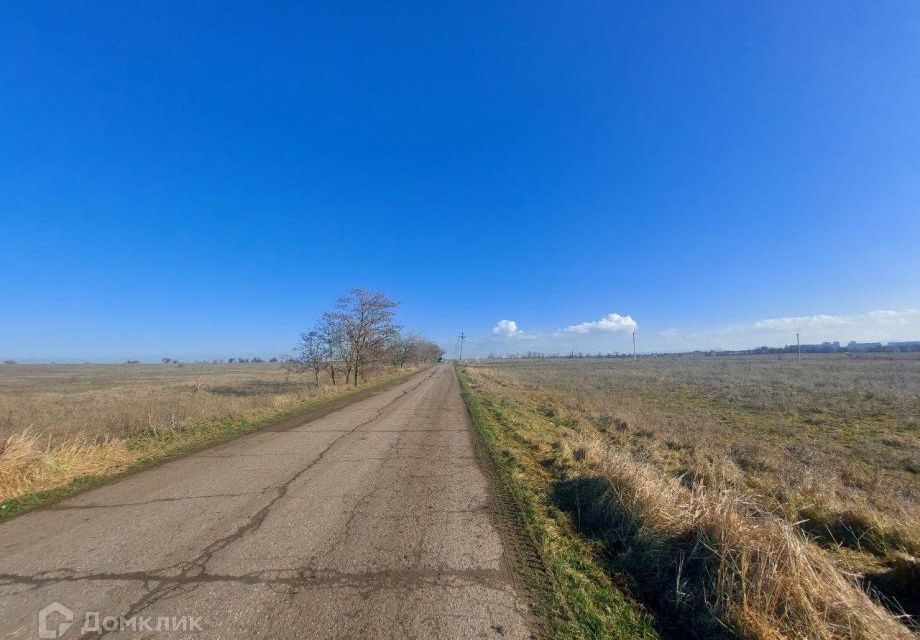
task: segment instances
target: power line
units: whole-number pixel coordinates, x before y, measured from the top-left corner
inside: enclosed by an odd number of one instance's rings
[[[636,337],[636,333],[635,329],[632,333],[633,347],[633,354],[634,360],[637,359]]]
[[[463,343],[466,337],[464,332],[461,332],[458,338],[459,345],[458,352],[458,360],[462,362]]]

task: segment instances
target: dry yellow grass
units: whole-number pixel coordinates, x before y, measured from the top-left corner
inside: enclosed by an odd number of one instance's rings
[[[918,449],[920,361],[820,360],[798,364],[764,359],[663,359],[651,361],[524,361],[484,364],[467,368],[476,393],[492,398],[502,424],[533,453],[527,467],[535,478],[550,476],[552,502],[570,513],[586,535],[602,540],[616,570],[630,574],[652,607],[709,637],[725,631],[753,638],[909,638],[908,628],[864,591],[858,579],[861,572],[899,573],[902,588],[891,597],[917,594],[916,563],[909,555],[917,549],[917,482],[914,457]],[[814,406],[821,406],[821,421],[814,420]],[[898,603],[884,600],[898,614]]]
[[[608,482],[610,491],[595,508],[606,508],[609,527],[634,546],[635,561],[645,564],[644,570],[655,568],[659,579],[673,579],[676,605],[684,598],[692,605],[706,607],[716,619],[721,620],[747,637],[762,638],[908,638],[909,632],[835,567],[823,551],[811,545],[793,525],[762,511],[728,489],[716,491],[698,485],[688,489],[678,479],[665,477],[652,467],[635,461],[623,452],[610,452],[586,466]],[[701,595],[698,588],[712,583],[711,593]]]
[[[637,459],[646,460],[666,474],[714,486],[727,485],[754,498],[760,506],[793,522],[801,521],[824,544],[880,556],[898,549],[920,554],[920,358],[819,358],[801,361],[773,358],[666,358],[643,360],[563,360],[511,362],[477,367],[477,373],[518,397],[525,397],[569,420],[594,427]]]
[[[137,454],[129,451],[124,441],[119,438],[97,441],[78,436],[69,438],[65,443],[53,445],[33,432],[26,431],[9,437],[0,451],[0,501],[63,485],[78,477],[88,475],[104,475],[125,466],[136,458]]]
[[[109,475],[145,458],[187,445],[191,441],[206,441],[243,425],[301,405],[307,400],[348,388],[340,384],[337,389],[323,378],[318,388],[309,374],[290,374],[277,364],[205,365],[167,365],[0,365],[0,503],[38,492],[62,487],[77,478]],[[383,367],[368,372],[370,378],[391,372]],[[229,420],[228,429],[213,428]]]
[[[309,374],[289,374],[279,364],[110,365],[0,365],[0,440],[27,430],[62,441],[72,434],[103,438],[130,433],[139,429],[173,429],[195,421],[250,415],[254,412],[279,410],[320,393]],[[332,386],[323,378],[322,386]]]

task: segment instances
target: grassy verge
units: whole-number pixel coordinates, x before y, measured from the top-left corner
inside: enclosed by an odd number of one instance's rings
[[[595,544],[578,534],[569,516],[551,503],[551,477],[533,457],[533,448],[508,426],[514,418],[501,403],[478,391],[460,369],[461,389],[483,447],[494,463],[494,479],[500,499],[508,499],[517,513],[511,514],[512,526],[525,545],[532,546],[540,564],[519,563],[520,572],[535,600],[536,613],[547,621],[549,635],[554,638],[658,638],[653,618],[626,595],[620,587],[613,583],[605,570]]]
[[[837,569],[827,551],[814,544],[797,526],[758,506],[748,495],[729,484],[707,485],[687,475],[673,476],[625,447],[618,437],[627,424],[614,420],[590,421],[547,401],[542,387],[515,385],[490,378],[473,366],[462,373],[463,384],[478,429],[501,470],[502,481],[517,493],[528,526],[553,579],[540,593],[546,611],[561,603],[569,615],[554,630],[558,636],[625,636],[627,624],[598,614],[598,606],[621,582],[654,613],[659,630],[682,637],[774,639],[800,637],[842,640],[910,637],[908,629],[870,599],[851,576]],[[619,625],[619,635],[607,631],[601,624]],[[905,560],[902,578],[908,579],[912,564]],[[621,590],[616,598],[629,605]]]
[[[143,430],[98,443],[76,441],[49,451],[37,452],[34,437],[27,434],[9,440],[0,460],[0,479],[7,495],[14,494],[0,501],[0,522],[153,466],[270,426],[278,426],[318,417],[403,382],[417,371],[380,377],[356,389],[347,389],[324,397],[308,399],[294,408],[255,417],[206,421],[179,429]],[[28,485],[29,490],[16,489]]]

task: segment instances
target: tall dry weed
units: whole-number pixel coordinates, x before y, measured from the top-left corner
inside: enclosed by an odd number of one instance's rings
[[[131,460],[132,456],[121,439],[115,438],[102,441],[92,440],[84,436],[73,436],[64,442],[57,445],[33,431],[26,431],[9,437],[0,451],[0,500],[15,498],[31,492],[63,485],[80,476],[104,474],[122,466]]]
[[[591,482],[592,494],[582,498],[593,501],[592,525],[611,541],[621,560],[643,584],[645,589],[659,594],[662,606],[669,607],[704,635],[717,635],[720,629],[762,640],[790,638],[869,640],[912,637],[905,627],[875,602],[853,581],[838,570],[824,551],[810,544],[795,526],[761,509],[730,489],[714,490],[697,483],[688,487],[677,478],[664,476],[656,469],[602,443],[583,441],[570,448],[576,466],[604,481],[605,487]]]

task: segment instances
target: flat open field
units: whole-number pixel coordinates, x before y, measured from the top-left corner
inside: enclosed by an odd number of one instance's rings
[[[831,613],[815,614],[815,626],[807,634],[802,611],[820,611],[847,597],[845,582],[854,580],[893,612],[917,614],[918,568],[914,557],[920,554],[920,357],[809,356],[799,361],[789,357],[670,357],[638,359],[544,359],[483,362],[465,368],[472,392],[483,399],[504,448],[548,504],[570,514],[581,532],[601,544],[613,575],[626,576],[648,606],[708,634],[723,624],[752,637],[771,637],[760,626],[765,617],[782,632],[783,621],[812,637],[870,637],[879,630],[860,632],[860,620],[878,616],[871,608],[825,627]],[[815,569],[815,587],[800,575],[788,575],[805,600],[799,602],[779,584],[766,585],[766,575],[803,570],[802,565]],[[691,558],[707,545],[719,559],[716,570],[702,569],[694,582]],[[743,567],[775,561],[788,551],[790,562],[750,576]],[[835,595],[819,585],[834,583],[825,560],[845,575]],[[741,599],[740,609],[731,604],[735,593],[756,589]],[[710,591],[694,604],[689,592]],[[682,601],[695,611],[678,615]],[[850,626],[849,635],[826,630]],[[757,611],[754,595],[764,600]],[[662,590],[678,595],[658,597]]]
[[[78,433],[94,436],[122,435],[141,429],[175,428],[191,421],[251,415],[255,412],[283,409],[318,393],[311,374],[289,374],[278,364],[261,363],[241,364],[172,364],[159,364],[0,365],[0,441],[28,429],[56,440]]]
[[[0,518],[53,497],[48,491],[79,489],[74,483],[89,482],[168,456],[172,456],[258,427],[261,422],[289,411],[306,409],[349,389],[341,381],[336,389],[321,375],[318,387],[311,373],[288,373],[280,364],[168,364],[152,365],[131,364],[119,365],[0,365]],[[397,374],[394,368],[378,368],[365,371],[369,383],[381,383]]]

